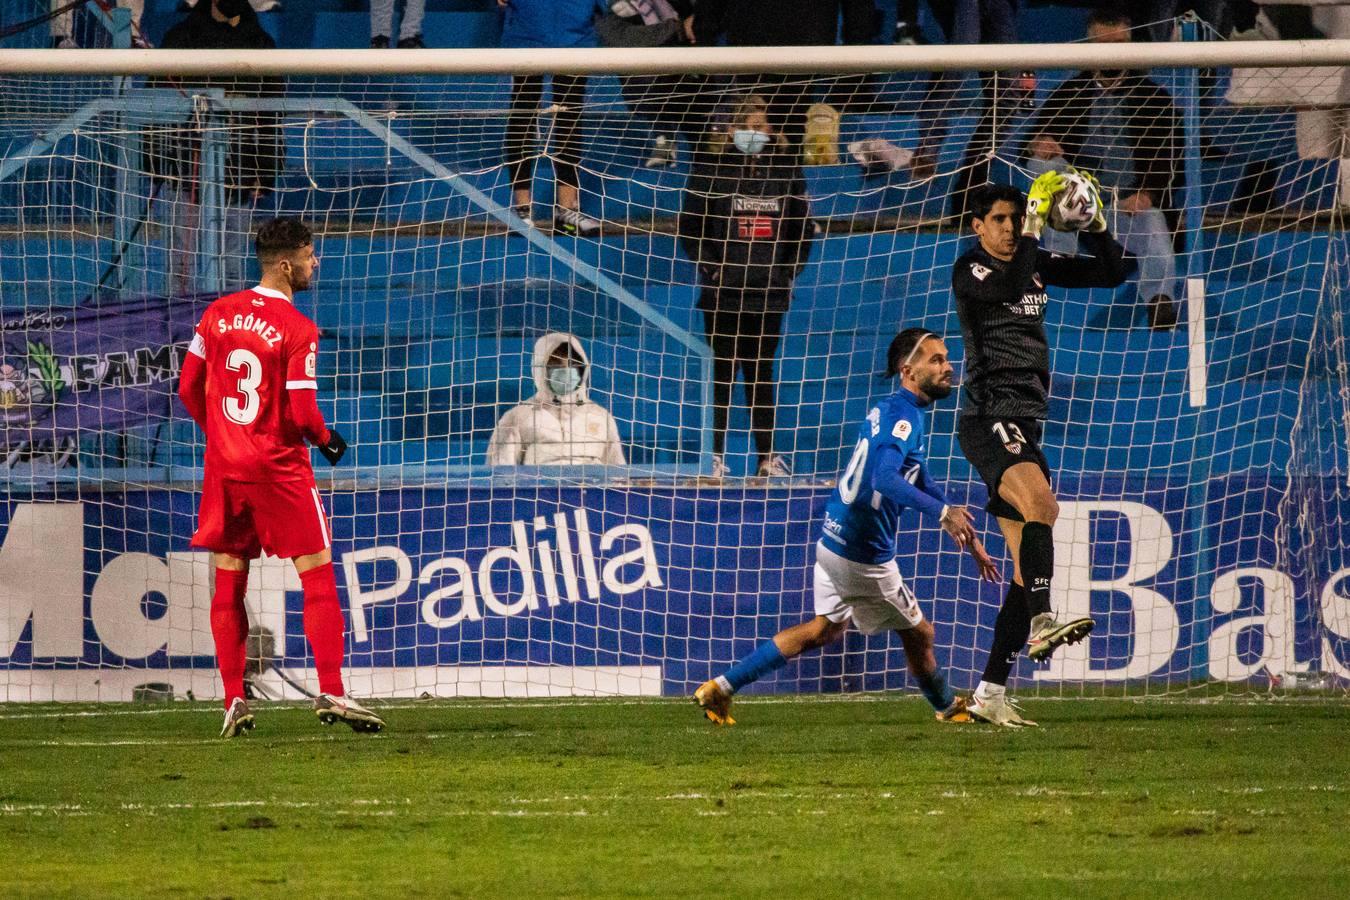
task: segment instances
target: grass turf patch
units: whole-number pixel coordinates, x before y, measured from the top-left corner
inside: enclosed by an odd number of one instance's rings
[[[1156,703],[1125,700],[1027,701],[1027,713],[1044,727],[1019,731],[935,724],[926,705],[913,698],[884,697],[853,702],[748,700],[737,704],[735,728],[715,729],[689,703],[597,701],[403,703],[384,707],[390,730],[374,737],[321,727],[303,707],[258,707],[258,731],[230,742],[218,740],[219,708],[179,704],[148,713],[137,707],[0,707],[0,813],[7,865],[0,872],[0,895],[265,896],[614,896],[1015,896],[1033,894],[1096,896],[1319,896],[1339,895],[1350,877],[1344,834],[1350,789],[1343,748],[1350,709],[1337,702]]]

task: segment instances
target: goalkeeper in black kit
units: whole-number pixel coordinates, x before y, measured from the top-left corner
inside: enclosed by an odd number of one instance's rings
[[[1001,726],[1020,727],[1036,724],[1022,717],[1004,692],[1007,680],[1023,644],[1035,661],[1048,658],[1060,644],[1079,642],[1093,630],[1094,621],[1088,617],[1060,620],[1051,610],[1051,580],[1054,568],[1052,529],[1058,513],[1049,466],[1041,447],[1042,421],[1048,416],[1049,348],[1044,323],[1049,286],[1073,288],[1114,288],[1130,273],[1121,245],[1109,234],[1093,179],[1085,176],[1098,212],[1083,232],[1080,247],[1092,256],[1060,257],[1038,247],[1052,205],[1065,186],[1064,176],[1048,171],[1034,182],[1026,198],[1012,186],[990,184],[973,192],[968,214],[978,243],[953,264],[952,288],[965,340],[966,364],[958,436],[962,451],[989,489],[988,511],[997,518],[1014,562],[1014,576],[999,613],[987,664],[969,709],[976,718]]]

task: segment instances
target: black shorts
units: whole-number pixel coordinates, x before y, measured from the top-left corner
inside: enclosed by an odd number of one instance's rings
[[[1011,467],[1020,463],[1031,462],[1037,464],[1045,475],[1047,482],[1051,481],[1051,471],[1040,445],[1043,430],[1038,419],[1018,417],[984,417],[962,413],[958,421],[958,440],[964,456],[978,472],[987,487],[990,499],[985,509],[992,515],[1017,521],[1024,521],[1023,517],[1013,506],[998,495],[999,484],[1005,472]]]

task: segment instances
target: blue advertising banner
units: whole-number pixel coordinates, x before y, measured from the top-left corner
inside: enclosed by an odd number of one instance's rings
[[[811,615],[813,547],[827,490],[819,488],[612,488],[452,489],[430,487],[329,493],[335,567],[347,620],[351,689],[372,696],[602,693],[685,694],[781,628]],[[1055,605],[1063,612],[1092,612],[1099,624],[1091,639],[1038,667],[1022,659],[1016,674],[1022,682],[1239,681],[1313,669],[1350,676],[1350,570],[1310,572],[1279,569],[1274,536],[1284,482],[1245,476],[1213,480],[1205,492],[1160,480],[1096,477],[1064,480],[1056,541]],[[0,506],[0,699],[127,698],[135,684],[164,680],[202,697],[217,694],[209,626],[209,555],[189,549],[197,496],[188,491],[150,490]],[[977,681],[1003,588],[978,582],[974,567],[938,530],[905,513],[898,564],[937,629],[938,654],[961,689]],[[838,649],[808,656],[754,689],[771,692],[904,688],[908,680],[898,639],[850,634]],[[287,561],[265,560],[253,567],[252,619],[272,634],[276,667],[301,680],[309,674],[299,581]],[[991,553],[1004,552],[991,520],[985,519]]]
[[[168,419],[177,376],[195,324],[211,298],[150,298],[83,306],[45,308],[38,312],[12,310],[0,315],[0,439],[7,448],[21,443],[57,440],[78,433],[122,431],[152,421]]]

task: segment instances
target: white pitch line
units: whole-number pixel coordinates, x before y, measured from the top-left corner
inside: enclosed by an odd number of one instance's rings
[[[286,743],[333,742],[348,740],[386,740],[398,736],[432,741],[441,740],[515,740],[538,737],[536,732],[467,731],[446,733],[425,733],[413,732],[396,735],[371,735],[347,738],[345,733],[308,735],[280,735],[256,734],[243,738],[241,742]],[[222,745],[222,739],[215,736],[204,736],[199,738],[154,738],[132,739],[30,739],[0,740],[0,748],[12,747],[103,748],[112,747],[181,746]]]
[[[476,698],[435,698],[427,700],[406,699],[388,702],[374,701],[372,705],[383,711],[428,708],[458,711],[509,709],[549,709],[681,705],[689,702],[687,697],[637,698],[560,698],[510,699],[483,701]],[[1239,696],[1209,697],[1162,696],[1097,698],[1057,695],[1038,696],[1033,693],[1023,697],[1027,702],[1100,703],[1127,703],[1146,707],[1156,705],[1201,706],[1268,706],[1274,704],[1345,706],[1350,700],[1350,693],[1298,697],[1250,693]],[[0,720],[87,718],[114,716],[153,716],[183,713],[221,715],[220,707],[213,704],[186,704],[170,704],[144,709],[78,709],[18,713],[0,712]],[[763,695],[738,698],[737,705],[795,705],[918,702],[918,695],[884,692],[871,694]],[[259,704],[259,709],[308,709],[304,701]],[[7,707],[20,708],[21,704],[10,703]]]
[[[504,817],[609,815],[607,811],[527,809],[521,807],[580,804],[687,803],[694,807],[717,801],[769,800],[820,803],[831,801],[880,801],[911,802],[917,797],[889,792],[853,791],[790,791],[728,790],[719,793],[683,792],[660,794],[571,794],[536,797],[511,797],[499,800],[511,809],[447,809],[436,802],[436,816],[472,817],[477,816]],[[408,797],[388,798],[354,798],[342,801],[324,800],[311,801],[264,798],[201,802],[124,802],[102,806],[83,803],[40,803],[0,802],[0,816],[74,816],[143,814],[150,815],[188,811],[281,810],[327,809],[343,814],[395,815],[400,811],[427,806],[425,802]],[[1077,792],[1035,786],[1023,789],[976,793],[947,791],[937,797],[946,800],[1059,797],[1080,799],[1133,794],[1133,790]],[[1340,785],[1314,784],[1250,789],[1212,788],[1211,793],[1232,795],[1262,792],[1338,792],[1346,789]],[[1204,808],[1178,808],[1169,811],[1174,815],[1217,816],[1217,810]],[[914,815],[945,815],[944,809],[914,810]],[[721,815],[725,812],[695,811],[700,815]],[[828,814],[818,810],[806,810],[813,814]]]

